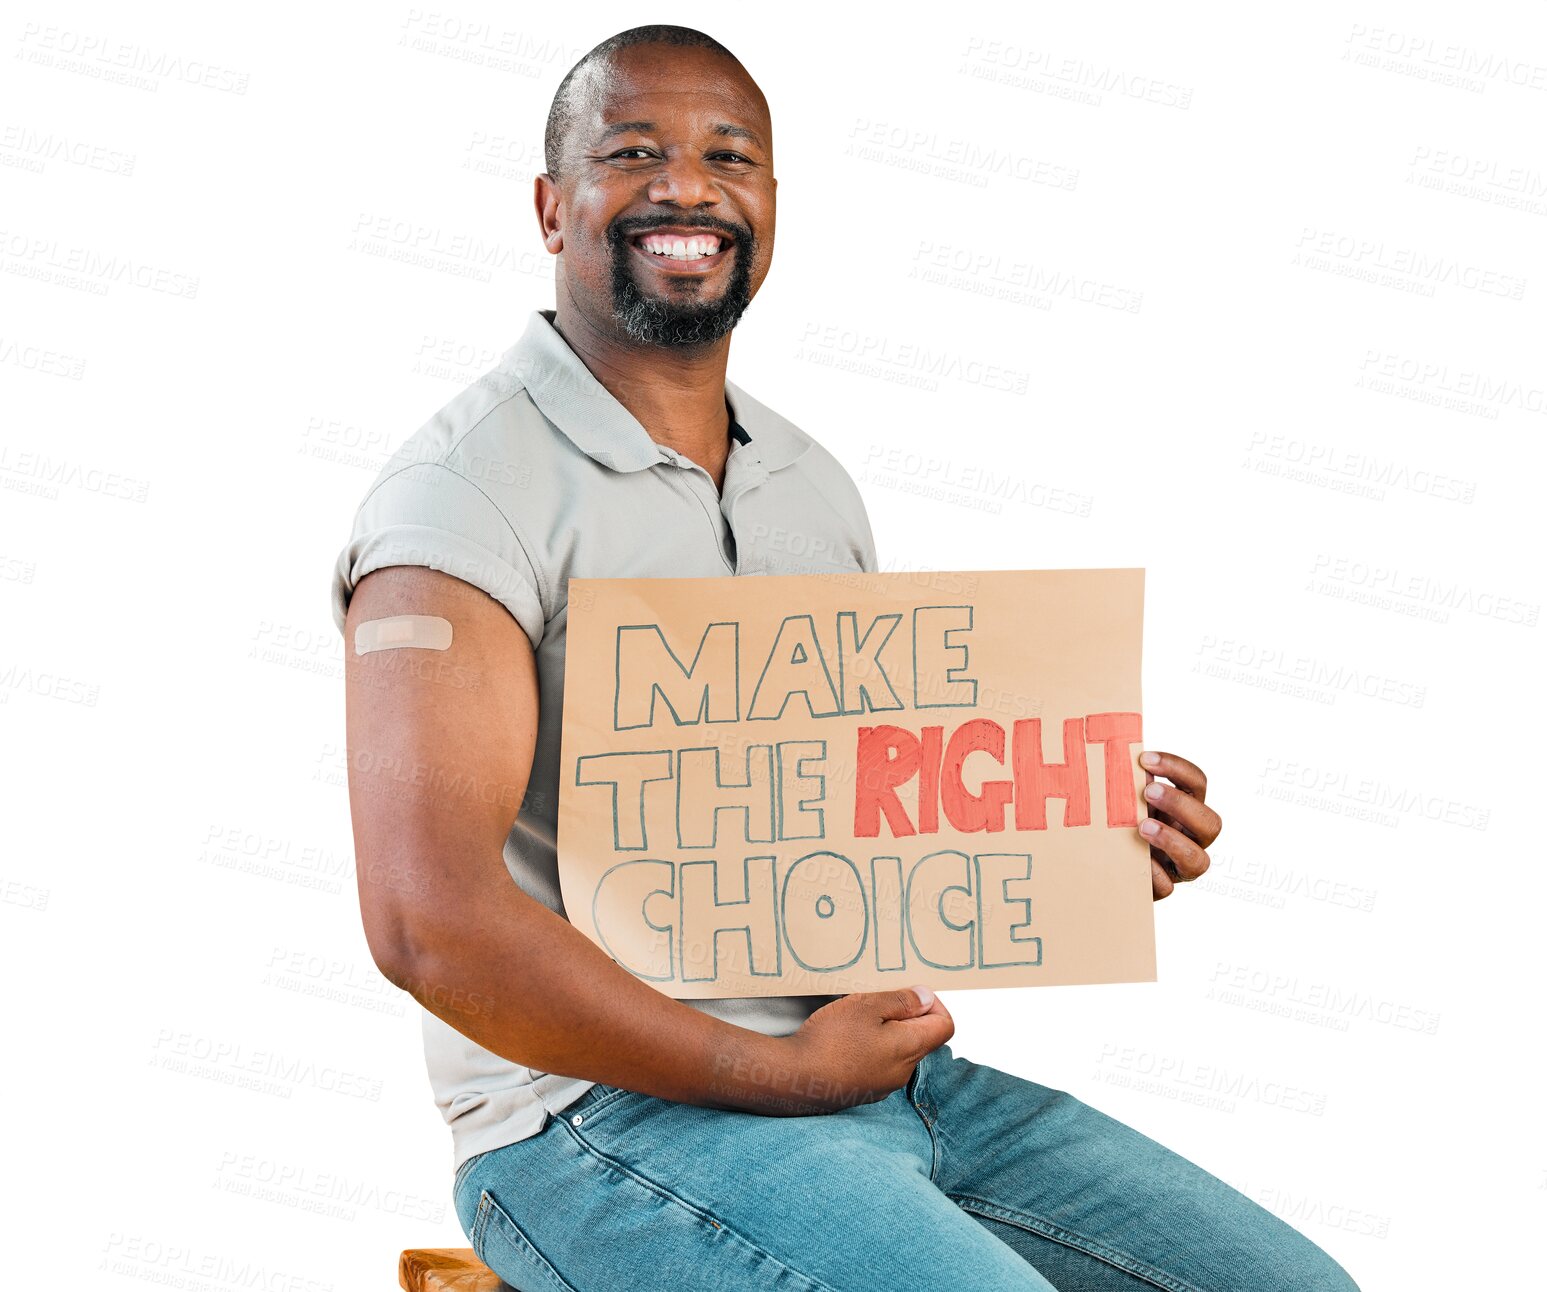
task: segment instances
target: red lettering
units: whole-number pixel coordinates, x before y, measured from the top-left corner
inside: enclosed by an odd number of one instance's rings
[[[1048,764],[1044,762],[1040,718],[1018,720],[1013,727],[1012,762],[1016,784],[1015,821],[1017,830],[1048,829],[1046,804],[1050,797],[1064,800],[1064,823],[1065,827],[1090,825],[1090,795],[1084,719],[1066,719],[1063,728],[1065,762]]]
[[[1132,769],[1135,763],[1129,752],[1130,747],[1141,742],[1142,715],[1135,713],[1103,713],[1088,716],[1085,723],[1087,741],[1104,745],[1107,825],[1111,827],[1133,827],[1138,824],[1137,797],[1134,791]]]
[[[957,728],[946,745],[941,772],[940,798],[946,817],[957,830],[963,832],[1000,831],[1004,829],[1005,808],[1012,795],[1014,785],[1008,780],[985,782],[977,795],[971,794],[961,780],[961,768],[968,754],[982,749],[1002,763],[1006,734],[998,723],[988,719],[972,719]]]
[[[862,838],[879,836],[879,816],[884,812],[893,837],[912,836],[915,831],[896,793],[896,787],[905,783],[918,772],[920,763],[920,743],[910,732],[895,726],[859,727],[856,763],[855,837]]]
[[[943,726],[925,726],[921,731],[921,748],[918,828],[920,833],[936,833],[939,829],[939,787],[942,752]]]
[[[961,833],[1004,831],[1008,806],[1013,803],[1015,831],[1048,830],[1047,800],[1062,799],[1064,828],[1091,825],[1091,801],[1087,747],[1098,743],[1103,749],[1107,825],[1112,828],[1135,827],[1139,820],[1132,749],[1143,738],[1141,714],[1113,712],[1063,720],[1063,761],[1050,763],[1044,760],[1040,718],[1015,721],[1010,751],[1010,779],[985,780],[976,793],[968,789],[961,774],[968,755],[983,750],[1003,766],[1007,734],[1001,724],[986,718],[967,719],[945,739],[943,726],[924,726],[918,736],[892,724],[858,728],[854,833],[859,838],[877,838],[883,815],[894,837],[939,833],[942,810],[950,828]],[[896,791],[917,775],[918,783],[917,829]]]

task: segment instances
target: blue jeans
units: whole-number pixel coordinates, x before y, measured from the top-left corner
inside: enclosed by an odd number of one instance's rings
[[[1332,1258],[1284,1221],[1179,1155],[1068,1094],[953,1055],[948,1044],[925,1056],[906,1087],[877,1102],[811,1116],[777,1117],[684,1104],[599,1084],[529,1138],[464,1162],[453,1187],[456,1213],[479,1259],[522,1292],[767,1291],[782,1292],[1006,1292],[1120,1292],[1157,1288],[1180,1292],[1358,1292],[1353,1280]]]

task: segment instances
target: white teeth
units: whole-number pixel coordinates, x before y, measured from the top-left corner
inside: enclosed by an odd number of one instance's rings
[[[685,239],[671,235],[648,235],[640,240],[640,245],[646,250],[654,254],[685,260],[703,258],[717,254],[720,247],[720,239],[714,235],[695,236]]]

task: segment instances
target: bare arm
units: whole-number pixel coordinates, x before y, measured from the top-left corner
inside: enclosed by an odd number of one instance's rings
[[[774,1038],[724,1022],[665,995],[620,967],[602,949],[511,881],[502,849],[524,796],[536,742],[539,700],[534,652],[523,630],[502,606],[465,582],[420,566],[391,566],[366,575],[353,593],[345,625],[347,745],[361,913],[371,954],[384,976],[477,1044],[516,1063],[690,1103],[790,1113],[819,1111],[842,1102],[867,1102],[902,1084],[918,1058],[949,1038],[951,1024],[941,1003],[921,1009],[893,991],[846,997],[820,1011],[792,1038]],[[355,654],[355,630],[366,621],[407,614],[440,616],[453,626],[449,649],[395,648]]]

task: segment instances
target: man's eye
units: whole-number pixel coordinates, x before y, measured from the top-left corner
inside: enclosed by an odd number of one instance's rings
[[[738,162],[750,163],[750,159],[736,153],[727,151],[721,151],[713,155],[717,157],[721,157]]]
[[[648,154],[649,150],[641,146],[637,146],[614,152],[613,157],[622,157],[630,153],[637,153]]]

